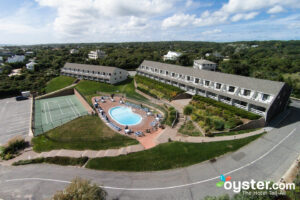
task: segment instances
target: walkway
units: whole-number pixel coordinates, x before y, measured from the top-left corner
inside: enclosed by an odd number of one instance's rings
[[[0,165],[7,166],[11,165],[11,164],[20,160],[35,159],[35,158],[46,157],[53,157],[57,156],[66,157],[72,157],[76,158],[83,157],[95,158],[108,157],[113,157],[121,155],[125,155],[131,153],[141,151],[145,149],[141,144],[136,144],[138,145],[133,145],[116,149],[98,150],[100,151],[90,150],[82,150],[84,151],[70,150],[65,149],[57,150],[52,150],[48,152],[44,152],[38,153],[32,150],[32,148],[27,149],[19,156],[13,159],[6,161],[0,162]]]

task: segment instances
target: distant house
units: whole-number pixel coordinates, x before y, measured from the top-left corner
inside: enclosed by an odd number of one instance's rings
[[[213,56],[217,58],[223,58],[223,54],[222,56],[219,52],[215,52],[211,53],[207,53],[206,52],[205,57],[208,57],[212,55]]]
[[[193,68],[202,70],[206,70],[215,71],[216,69],[217,64],[213,62],[203,59],[199,59],[201,60],[194,60],[194,63]]]
[[[168,51],[168,53],[162,57],[164,58],[163,59],[164,61],[169,60],[178,60],[176,59],[182,55],[182,54],[178,52]]]
[[[100,50],[95,50],[97,51],[90,51],[89,55],[88,53],[88,58],[94,60],[105,57],[106,56],[105,52]]]
[[[79,50],[77,49],[71,49],[70,52],[70,54],[78,54],[79,52]]]
[[[0,56],[0,64],[4,63],[3,62],[3,58],[4,57]]]
[[[25,55],[33,55],[35,53],[32,51],[29,51],[25,52]]]
[[[251,45],[251,48],[256,48],[260,46],[258,45],[254,44],[256,45]]]
[[[126,80],[128,78],[129,74],[127,71],[119,68],[114,67],[102,66],[94,65],[82,64],[70,63],[66,63],[62,69],[61,70],[61,74],[67,76],[75,77],[79,79],[91,80],[113,84]]]
[[[26,64],[27,71],[28,70],[34,70],[34,66],[38,63],[33,62],[35,61],[30,61],[32,62]]]
[[[16,56],[9,57],[7,60],[8,63],[10,63],[23,62],[25,58],[25,56],[23,55],[14,55]]]

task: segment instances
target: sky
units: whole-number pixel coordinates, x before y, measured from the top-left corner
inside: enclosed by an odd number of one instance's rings
[[[80,43],[85,42],[120,42],[143,41],[171,41],[175,40],[227,42],[232,41],[267,40],[300,40],[300,0],[0,0],[0,44]]]

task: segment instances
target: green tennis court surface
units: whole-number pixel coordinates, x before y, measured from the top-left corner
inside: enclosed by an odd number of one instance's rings
[[[75,95],[70,95],[66,96],[45,99],[37,100],[35,102],[35,128],[34,135],[36,136],[70,121],[81,116],[89,114],[79,100]]]

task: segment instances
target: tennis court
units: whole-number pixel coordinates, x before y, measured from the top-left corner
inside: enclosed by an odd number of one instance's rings
[[[84,115],[88,115],[88,112],[81,103],[78,98],[74,95],[67,95],[69,96],[64,96],[45,99],[35,100],[35,126],[34,136],[39,135],[47,131],[66,123],[74,119]]]

